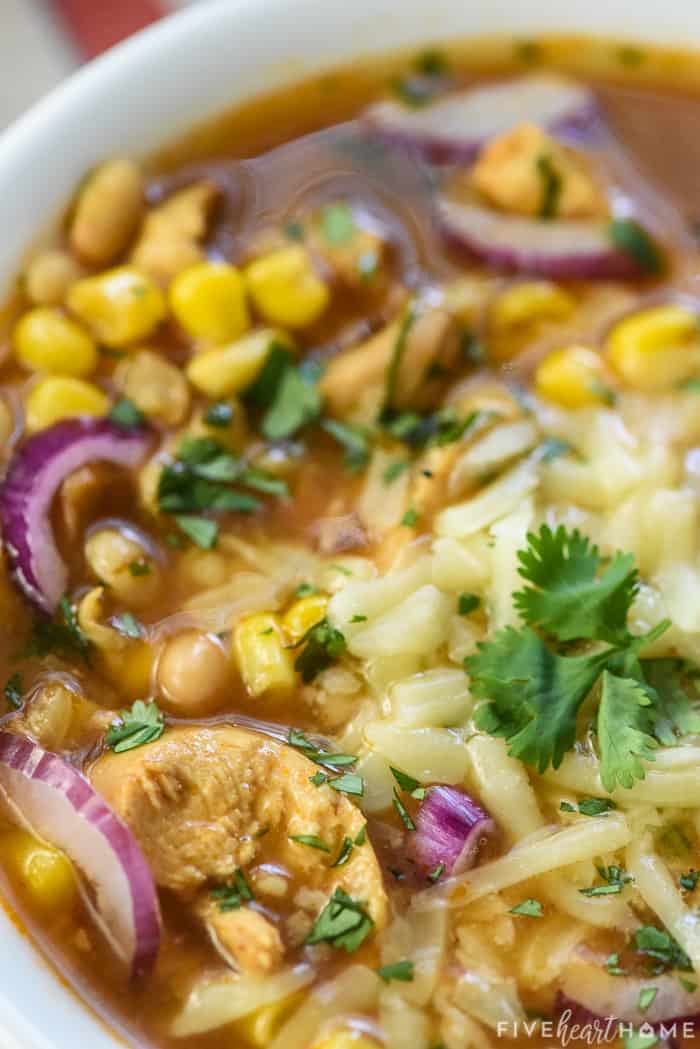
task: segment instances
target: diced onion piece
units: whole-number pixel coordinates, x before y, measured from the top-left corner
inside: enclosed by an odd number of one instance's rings
[[[384,101],[373,105],[366,111],[365,118],[375,133],[390,142],[408,147],[435,162],[472,161],[486,142],[525,121],[537,124],[552,133],[579,132],[593,125],[596,117],[595,97],[588,88],[555,75],[548,74],[513,79],[450,94],[429,105],[412,109],[396,101]]]
[[[90,463],[105,461],[132,468],[142,461],[149,444],[149,432],[141,427],[126,429],[104,419],[79,418],[61,421],[30,438],[14,454],[0,492],[0,515],[3,525],[3,536],[13,578],[21,590],[43,612],[53,614],[66,588],[67,571],[56,545],[50,519],[51,502],[62,482],[73,472]]]
[[[416,821],[416,832],[412,841],[414,855],[420,867],[427,873],[433,871],[441,865],[448,876],[459,874],[475,865],[479,848],[485,839],[496,833],[496,827],[492,818],[466,793],[454,787],[441,786],[430,789],[419,810]]]
[[[66,853],[89,886],[83,895],[89,911],[119,957],[125,962],[134,978],[145,975],[153,968],[160,945],[161,925],[157,893],[151,872],[134,836],[83,776],[63,759],[45,750],[25,737],[5,732],[0,732],[0,791],[16,819],[34,835]]]

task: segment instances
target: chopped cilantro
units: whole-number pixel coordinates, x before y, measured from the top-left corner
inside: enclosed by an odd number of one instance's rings
[[[310,847],[330,854],[330,848],[320,837],[313,835],[299,834],[301,835],[291,835],[290,840],[298,844]]]
[[[346,773],[341,776],[329,779],[328,784],[331,788],[339,792],[355,796],[363,796],[364,792],[364,780],[360,775],[353,773]]]
[[[127,611],[113,617],[111,621],[113,626],[117,631],[125,636],[135,640],[143,637],[145,632],[143,626],[135,617],[132,613]]]
[[[617,218],[610,221],[609,235],[613,245],[633,257],[643,271],[655,276],[664,270],[664,260],[656,244],[647,231],[635,220],[626,218]]]
[[[306,582],[299,584],[294,595],[298,598],[305,598],[313,595],[317,593],[317,589],[313,584]]]
[[[562,177],[548,154],[540,154],[536,160],[536,169],[542,183],[542,192],[538,218],[545,220],[550,220],[556,218],[562,189]]]
[[[394,437],[414,449],[419,450],[434,446],[440,447],[460,441],[486,414],[475,410],[464,417],[457,416],[451,409],[443,409],[432,414],[422,415],[412,412],[406,412],[395,415],[389,414],[384,416],[383,421],[384,428]]]
[[[684,667],[682,661],[670,659],[646,659],[643,666],[645,687],[654,700],[654,736],[663,746],[674,746],[678,741],[678,737],[700,733],[700,708],[696,700],[692,700],[683,686],[682,677]]]
[[[436,92],[435,78],[418,75],[399,78],[393,82],[392,87],[395,94],[406,106],[413,108],[420,108],[429,104],[435,98]]]
[[[125,709],[121,711],[119,718],[112,723],[105,736],[105,744],[116,753],[128,751],[152,742],[160,738],[165,730],[164,716],[153,699],[147,703],[142,700],[136,700],[130,709]]]
[[[379,967],[376,971],[382,980],[388,983],[392,981],[411,982],[414,977],[414,962],[407,960],[403,960],[398,962]]]
[[[321,398],[313,376],[308,371],[288,365],[282,376],[274,397],[263,419],[262,426],[263,434],[270,440],[278,440],[290,437],[305,425],[318,417],[321,407]]]
[[[385,375],[385,382],[384,397],[380,419],[385,419],[390,416],[397,390],[400,371],[403,358],[407,349],[411,333],[420,316],[420,308],[415,302],[411,302],[407,308],[400,322]]]
[[[625,969],[619,966],[620,960],[619,953],[611,953],[607,958],[605,964],[605,969],[610,975],[619,976],[624,976],[627,974]]]
[[[700,871],[691,868],[689,871],[681,875],[679,881],[681,888],[688,892],[694,891],[700,879]]]
[[[569,533],[562,525],[555,531],[543,524],[539,534],[528,534],[528,548],[518,554],[520,576],[535,587],[527,587],[514,595],[514,603],[525,622],[542,630],[561,641],[580,639],[606,640],[616,644],[628,639],[627,616],[638,587],[638,577],[632,555],[617,553],[601,573],[603,562],[597,547],[575,530]]]
[[[690,980],[680,976],[678,978],[679,982],[684,989],[689,993],[695,993],[697,990],[697,982]]]
[[[111,408],[107,418],[120,428],[129,429],[136,428],[142,425],[145,420],[144,414],[132,400],[126,397],[120,397]]]
[[[622,869],[616,866],[612,865],[608,867],[600,866],[596,868],[604,884],[585,888],[579,890],[580,894],[589,897],[595,897],[607,895],[618,894],[623,890],[624,886],[634,879]]]
[[[370,450],[368,435],[364,428],[337,421],[333,419],[324,419],[321,423],[321,427],[345,449],[345,465],[352,472],[360,472],[368,463]]]
[[[582,815],[593,817],[605,815],[610,811],[616,808],[615,803],[610,799],[590,797],[582,799],[578,804],[578,812]],[[572,812],[576,811],[575,807],[570,805],[566,802],[562,802],[560,807],[562,811],[568,811]]]
[[[539,918],[543,917],[543,908],[541,902],[535,899],[529,898],[514,907],[510,909],[509,913],[516,915],[534,918]]]
[[[410,463],[406,460],[397,460],[389,464],[389,465],[385,470],[382,477],[383,483],[386,485],[390,485],[410,467]]]
[[[301,675],[304,682],[308,684],[322,671],[330,666],[343,655],[346,649],[346,643],[344,635],[330,624],[326,617],[313,626],[299,643],[305,645],[295,662],[295,668]]]
[[[543,57],[543,49],[541,44],[535,40],[524,40],[515,42],[515,56],[521,62],[527,64],[534,64],[541,61]]]
[[[428,873],[427,878],[430,882],[435,883],[440,879],[445,870],[445,863],[441,862],[432,870]]]
[[[403,803],[397,790],[394,788],[393,797],[393,806],[403,823],[406,829],[411,832],[416,830],[416,826],[410,814]]]
[[[297,220],[290,220],[284,224],[284,235],[290,240],[297,242],[302,242],[305,238],[305,230],[303,224]]]
[[[568,455],[574,450],[572,445],[567,441],[554,437],[546,437],[539,447],[540,451],[541,461],[547,464],[552,462],[558,458]]]
[[[403,514],[401,521],[402,526],[410,527],[414,526],[418,520],[418,514],[415,508],[411,507]]]
[[[367,839],[367,825],[365,824],[358,833],[354,840],[354,844],[357,846],[361,846],[365,844]]]
[[[633,45],[623,45],[618,47],[616,52],[618,60],[622,65],[630,67],[638,66],[644,62],[646,56],[643,50]]]
[[[371,282],[375,276],[378,270],[380,258],[377,252],[372,249],[361,254],[357,261],[357,270],[360,276],[365,283]]]
[[[430,48],[420,53],[417,57],[415,63],[415,67],[418,72],[427,76],[443,76],[448,70],[448,60],[446,54],[441,50],[434,48]]]
[[[354,614],[351,618],[350,623],[357,623],[366,622],[368,617],[364,615],[360,614]]]
[[[13,709],[18,709],[22,706],[23,692],[23,686],[21,676],[19,672],[14,672],[8,679],[4,687],[4,696],[9,706]]]
[[[332,869],[333,868],[345,865],[349,860],[354,848],[354,843],[351,837],[344,836],[339,853],[337,857],[331,865]]]
[[[657,743],[651,734],[652,726],[652,699],[642,686],[632,678],[621,678],[613,675],[606,670],[603,674],[601,698],[598,715],[598,740],[600,751],[600,770],[601,780],[606,790],[612,791],[618,783],[625,788],[632,788],[635,779],[644,779],[643,761],[653,761]]]
[[[364,902],[355,900],[337,887],[335,892],[318,917],[305,941],[309,945],[325,942],[338,949],[351,953],[357,949],[371,933],[374,927],[374,922],[368,913]]]
[[[231,453],[212,438],[190,438],[181,441],[175,461],[166,465],[161,472],[158,488],[159,509],[164,513],[175,514],[199,513],[206,510],[250,513],[260,508],[260,501],[249,493],[230,486],[235,483],[275,494],[286,494],[286,486],[280,487],[280,481],[258,470],[250,469],[240,457]]]
[[[206,424],[215,428],[225,428],[229,426],[233,419],[234,415],[234,410],[232,404],[226,401],[220,401],[212,404],[207,410],[204,415],[204,420]]]
[[[253,893],[242,870],[238,868],[235,872],[231,883],[211,890],[211,897],[218,902],[219,909],[222,913],[240,909],[243,903],[254,899]]]
[[[322,214],[322,227],[325,238],[331,245],[342,245],[352,240],[356,232],[356,228],[351,208],[345,201],[324,207]]]
[[[216,522],[202,516],[186,514],[180,514],[174,517],[180,529],[199,547],[206,550],[211,549],[215,546],[218,538],[219,527]]]
[[[422,800],[425,796],[427,789],[421,786],[420,781],[390,765],[390,771],[400,790],[411,795],[418,800]]]
[[[52,620],[38,619],[33,623],[31,637],[27,646],[21,654],[24,657],[42,657],[51,653],[80,654],[86,663],[90,663],[92,645],[79,626],[75,610],[68,597],[64,595],[61,599],[56,617]]]
[[[475,611],[480,607],[481,599],[476,595],[472,593],[463,593],[459,595],[457,606],[459,615],[468,615]]]
[[[641,1012],[646,1012],[653,1002],[658,992],[658,987],[647,987],[640,990],[638,1001],[638,1007]]]
[[[356,756],[349,754],[329,752],[318,746],[309,739],[303,731],[291,728],[287,737],[287,744],[299,750],[308,758],[317,764],[334,769],[345,767],[354,764],[357,760]]]
[[[318,787],[327,783],[329,778],[327,775],[319,770],[310,778],[310,782],[314,785]]]
[[[150,563],[144,559],[141,559],[130,562],[128,566],[130,574],[134,577],[148,576],[152,571],[152,567]]]
[[[654,975],[670,969],[675,969],[685,972],[693,972],[693,967],[686,953],[669,933],[652,925],[645,925],[636,930],[633,938],[633,942],[637,952],[644,957],[652,960]]]

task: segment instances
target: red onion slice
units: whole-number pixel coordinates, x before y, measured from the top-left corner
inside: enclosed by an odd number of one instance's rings
[[[496,825],[492,819],[468,794],[454,787],[440,786],[429,789],[416,817],[416,830],[413,840],[413,850],[416,861],[425,872],[429,873],[439,868],[447,876],[457,875],[474,866],[482,839],[492,836],[496,831]]]
[[[413,149],[435,163],[472,161],[486,142],[525,121],[537,123],[549,132],[560,134],[582,132],[596,123],[597,109],[594,95],[587,87],[554,75],[540,75],[497,82],[488,86],[452,93],[429,105],[419,108],[411,108],[394,101],[383,101],[369,107],[364,118],[373,131],[389,142]]]
[[[67,476],[88,463],[105,461],[129,467],[138,465],[146,453],[150,433],[144,428],[125,429],[103,419],[80,418],[61,421],[30,438],[14,454],[0,492],[0,517],[12,575],[19,588],[42,612],[53,614],[66,588],[67,571],[56,545],[50,520],[50,509],[55,493]]]
[[[446,236],[456,247],[464,249],[493,267],[508,272],[519,272],[555,279],[627,279],[642,276],[643,272],[633,256],[615,246],[610,237],[607,223],[598,221],[570,220],[546,221],[505,214],[470,200],[458,201],[443,195],[438,198],[438,213]]]
[[[157,893],[150,870],[134,836],[84,777],[63,759],[43,749],[25,737],[0,731],[0,790],[17,820],[36,836],[66,853],[89,885],[90,892],[84,891],[85,901],[94,919],[119,957],[125,962],[134,978],[146,975],[154,965],[160,945],[161,923]]]

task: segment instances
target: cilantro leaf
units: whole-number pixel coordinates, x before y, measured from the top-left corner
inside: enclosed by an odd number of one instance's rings
[[[389,964],[379,967],[376,971],[380,978],[387,983],[393,981],[411,982],[414,977],[414,963],[409,960],[403,960],[392,964]]]
[[[663,746],[675,746],[680,736],[700,733],[700,705],[692,700],[682,683],[682,662],[671,659],[642,660],[641,665],[644,681],[653,701],[654,713],[654,735]]]
[[[589,897],[595,897],[621,893],[626,885],[633,880],[629,874],[618,866],[612,865],[608,867],[600,866],[596,868],[604,884],[584,888],[579,890],[580,894]]]
[[[344,836],[338,856],[330,866],[333,868],[345,865],[349,860],[354,848],[354,843],[352,837]]]
[[[657,245],[647,231],[637,222],[630,218],[613,218],[609,225],[609,236],[614,246],[632,256],[643,271],[650,274],[658,274],[664,270],[664,259]]]
[[[316,383],[317,375],[313,369],[293,366],[289,357],[282,369],[262,421],[262,433],[270,440],[278,440],[290,437],[303,426],[317,418],[321,410],[321,396]]]
[[[67,595],[62,595],[56,617],[52,620],[42,618],[34,621],[30,641],[21,654],[22,657],[42,657],[54,652],[69,656],[78,653],[89,667],[91,660],[92,644],[80,628],[75,610]]]
[[[299,835],[291,835],[290,840],[298,844],[313,848],[330,854],[330,847],[319,837],[315,835],[309,835],[301,834]]]
[[[214,403],[209,407],[204,415],[204,420],[207,425],[217,428],[225,428],[229,426],[234,416],[234,410],[232,404],[226,401],[220,401]]]
[[[325,942],[336,948],[341,948],[350,953],[356,950],[371,933],[375,923],[368,913],[364,902],[355,900],[337,887],[335,892],[324,909],[320,913],[304,943],[310,945]]]
[[[476,709],[476,724],[481,729],[508,741],[510,754],[543,772],[552,764],[556,769],[575,742],[576,718],[581,704],[594,685],[609,657],[609,651],[566,657],[550,651],[540,637],[528,628],[518,631],[509,626],[498,633],[492,641],[480,644],[477,653],[464,661],[475,697],[487,700]]]
[[[122,710],[118,719],[113,722],[105,736],[105,744],[116,753],[124,752],[159,739],[165,731],[165,725],[164,716],[154,700],[147,703],[142,700],[136,700],[130,709]]]
[[[216,522],[201,516],[185,514],[179,514],[175,519],[180,529],[199,547],[206,550],[211,549],[216,545],[219,528]]]
[[[576,530],[568,532],[562,525],[554,532],[544,524],[539,533],[528,535],[528,548],[518,553],[520,576],[534,585],[514,594],[514,604],[525,622],[562,641],[594,639],[623,644],[628,639],[627,616],[638,587],[638,576],[632,555],[617,553],[600,575],[599,570],[603,562],[596,547]]]
[[[660,929],[652,925],[645,925],[636,930],[633,938],[633,942],[637,952],[654,962],[653,971],[655,975],[669,969],[677,969],[684,972],[693,972],[693,967],[686,953],[672,936],[665,930]]]
[[[254,899],[253,892],[242,871],[239,867],[235,872],[231,883],[211,890],[211,898],[219,902],[219,910],[223,913],[240,909],[243,903]]]
[[[352,240],[356,232],[356,228],[351,207],[345,202],[338,203],[326,206],[322,213],[322,226],[324,237],[331,245],[342,245]]]
[[[9,707],[16,710],[21,708],[24,690],[21,676],[19,672],[14,672],[8,679],[4,687],[3,693]]]
[[[124,429],[131,429],[139,427],[145,422],[145,415],[132,400],[126,397],[121,397],[112,407],[108,415],[108,419],[116,425]]]
[[[597,721],[601,781],[606,790],[613,791],[618,783],[623,787],[632,788],[635,779],[644,779],[645,771],[642,761],[653,761],[657,744],[651,733],[653,729],[653,719],[652,700],[643,686],[632,678],[619,678],[606,670],[603,674],[601,698]]]
[[[332,665],[346,651],[346,643],[344,635],[330,624],[326,617],[313,626],[299,643],[305,645],[295,662],[295,669],[300,672],[303,681],[308,684],[323,670]]]
[[[516,915],[537,918],[543,917],[543,908],[541,902],[535,899],[530,898],[523,901],[519,904],[510,909],[509,913]]]
[[[118,632],[131,639],[138,640],[144,636],[145,630],[143,626],[132,613],[128,611],[112,617],[112,624]]]
[[[321,422],[322,428],[339,443],[345,448],[345,466],[352,472],[359,472],[366,466],[369,459],[369,444],[368,435],[365,429],[358,426],[343,423],[333,419],[326,419]]]

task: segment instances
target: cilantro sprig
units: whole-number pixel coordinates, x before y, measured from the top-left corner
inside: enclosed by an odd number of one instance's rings
[[[679,661],[640,658],[641,650],[670,626],[665,620],[648,634],[637,638],[630,633],[627,619],[640,582],[631,554],[618,553],[606,560],[582,534],[559,527],[555,531],[544,525],[537,534],[529,534],[527,548],[519,553],[519,573],[527,585],[513,595],[515,606],[524,622],[523,628],[506,627],[464,662],[476,697],[485,701],[476,710],[476,723],[482,730],[507,739],[510,754],[541,771],[558,766],[575,743],[578,717],[585,699],[594,691],[599,700],[595,719],[602,785],[609,792],[620,786],[629,788],[645,775],[645,762],[653,761],[658,745],[673,745],[681,736],[700,731],[700,710],[686,668]]]
[[[337,887],[335,892],[319,915],[305,941],[308,946],[325,942],[337,949],[344,949],[348,954],[358,949],[373,930],[375,923],[367,912],[365,903],[354,899]]]
[[[120,753],[131,750],[159,739],[165,731],[165,723],[164,716],[154,699],[147,703],[142,700],[136,700],[130,709],[121,710],[119,717],[111,724],[105,736],[105,744],[116,753]]]

